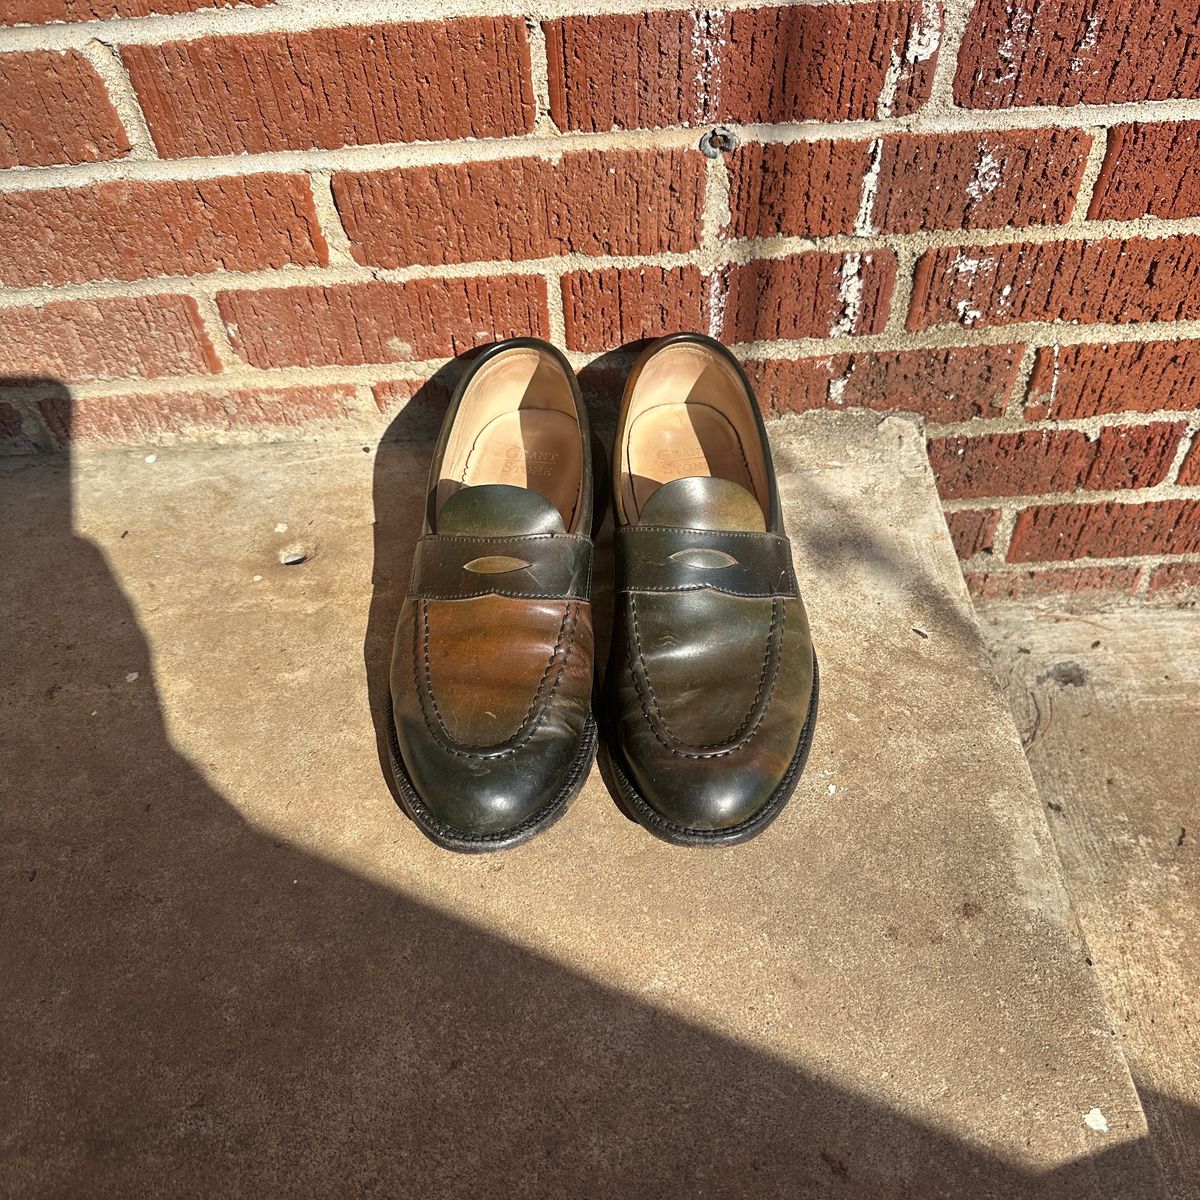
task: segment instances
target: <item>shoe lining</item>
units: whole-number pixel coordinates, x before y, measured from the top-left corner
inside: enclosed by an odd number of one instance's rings
[[[527,488],[545,497],[558,509],[568,532],[574,532],[582,486],[582,455],[581,436],[571,388],[559,363],[535,348],[519,348],[502,353],[479,369],[461,400],[441,466],[437,488],[436,511],[461,487],[500,483]]]
[[[697,343],[679,343],[662,348],[643,366],[633,386],[619,440],[621,469],[618,484],[618,502],[623,505],[625,519],[635,523],[650,495],[664,484],[678,478],[713,477],[734,481],[756,497],[766,516],[768,508],[766,466],[748,395],[736,373],[716,353]]]

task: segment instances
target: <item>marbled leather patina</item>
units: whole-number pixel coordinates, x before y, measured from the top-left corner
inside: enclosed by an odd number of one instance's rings
[[[493,849],[518,843],[555,820],[582,786],[595,754],[596,730],[591,705],[593,666],[591,591],[592,478],[588,424],[573,371],[554,348],[532,339],[517,339],[492,348],[473,363],[451,401],[433,459],[425,526],[397,628],[391,667],[391,734],[393,767],[407,812],[430,838],[447,848],[470,851]]]
[[[817,686],[815,655],[782,518],[769,447],[753,392],[735,359],[720,344],[699,335],[679,335],[656,342],[639,360],[627,385],[613,458],[617,579],[613,640],[606,680],[607,746],[619,792],[632,814],[658,836],[679,844],[718,844],[744,840],[760,831],[781,811],[799,779],[815,727]]]

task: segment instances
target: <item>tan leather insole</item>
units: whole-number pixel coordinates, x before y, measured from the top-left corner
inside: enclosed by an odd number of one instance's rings
[[[754,492],[754,487],[742,443],[734,426],[720,410],[699,401],[657,405],[636,416],[628,429],[627,464],[636,508],[639,512],[651,494],[664,483],[681,478],[709,476],[730,480]]]
[[[528,488],[546,497],[558,508],[568,530],[578,497],[582,466],[578,423],[572,416],[553,410],[523,408],[493,417],[479,432],[469,450],[458,482],[465,486],[499,483]]]
[[[559,363],[534,348],[520,347],[501,353],[479,369],[461,402],[441,464],[436,497],[436,510],[461,487],[498,483],[527,488],[544,496],[558,508],[568,532],[573,532],[581,494],[583,458],[579,425],[570,384]]]
[[[768,502],[767,469],[752,403],[736,371],[709,347],[688,341],[665,345],[644,361],[635,375],[617,450],[620,468],[614,500],[624,519],[636,522],[647,499],[662,484],[681,478],[705,476],[723,478],[748,489],[766,513]]]

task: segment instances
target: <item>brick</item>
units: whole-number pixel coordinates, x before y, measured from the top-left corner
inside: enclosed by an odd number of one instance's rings
[[[1164,219],[1177,219],[1200,215],[1200,183],[1193,166],[1200,155],[1200,121],[1186,122],[1136,123],[1111,127],[1109,131],[1104,162],[1096,183],[1088,214],[1091,219],[1133,220],[1148,215]]]
[[[1194,438],[1187,455],[1180,469],[1178,484],[1185,486],[1200,486],[1200,437]]]
[[[205,9],[233,7],[236,3],[262,7],[273,0],[6,0],[0,15],[0,25],[43,24],[54,22],[69,23],[118,17],[138,17],[150,15],[186,13]]]
[[[1091,141],[1089,134],[1075,128],[953,134],[904,135],[883,140],[878,185],[867,223],[874,229],[887,232],[916,232],[923,229],[1025,226],[1062,223],[1071,216]]]
[[[160,155],[171,157],[256,153],[274,150],[515,135],[530,131],[534,117],[529,52],[523,21],[498,17],[203,38],[160,45],[125,46],[121,51]]]
[[[1035,105],[1059,106],[1200,97],[1200,44],[1197,40],[1195,0],[1162,0],[1150,5],[1127,0],[981,0],[974,5],[959,54],[954,85],[955,102],[964,107],[994,109]]]
[[[436,280],[425,279],[402,283],[375,283],[220,292],[216,301],[235,348],[253,366],[267,368],[296,365],[388,363],[454,355],[515,334],[549,337],[545,281],[537,275]]]
[[[1069,492],[1080,486],[1093,456],[1091,445],[1084,434],[1067,429],[969,437],[963,436],[930,439],[928,446],[930,461],[937,478],[939,494],[947,499]]]
[[[956,553],[961,560],[967,560],[980,553],[991,552],[993,539],[1001,514],[999,509],[976,509],[946,513],[946,521]]]
[[[1200,407],[1200,340],[1175,342],[1167,341],[1040,347],[1037,353],[1023,412],[1028,419],[1075,419],[1127,411],[1189,410]]]
[[[243,271],[328,263],[328,253],[316,213],[306,175],[257,175],[193,181],[117,182],[78,188],[61,188],[0,194],[0,280],[14,286],[196,274],[224,269]]]
[[[1183,554],[1200,552],[1200,500],[1166,500],[1140,503],[1115,502],[1038,505],[1018,513],[1008,554],[1009,562],[1125,557],[1134,555]]]
[[[64,301],[35,306],[0,309],[0,373],[20,376],[47,375],[74,381],[156,377],[220,371],[219,363],[205,332],[194,299],[176,294],[146,297]]]
[[[731,221],[727,232],[732,237],[815,236],[857,232],[914,232],[922,229],[1019,226],[1060,223],[1070,217],[1091,139],[1081,130],[1046,129],[988,133],[905,135],[869,141],[821,141],[784,144],[749,144],[729,155]],[[875,158],[878,168],[864,193],[865,181]]]
[[[0,168],[106,161],[124,156],[130,148],[125,131],[98,74],[82,54],[74,50],[61,53],[46,51],[0,54]]]
[[[642,128],[698,123],[705,120],[705,106],[700,90],[706,58],[702,15],[682,12],[653,11],[627,15],[573,16],[544,22],[551,116],[561,130],[602,131],[617,127]]]
[[[816,408],[863,407],[877,410],[915,412],[932,421],[948,422],[1003,415],[1023,349],[1019,344],[838,355],[799,360],[749,360],[745,365],[765,412],[775,414]]]
[[[790,143],[747,143],[726,157],[730,183],[730,221],[723,233],[734,238],[765,238],[779,235],[813,237],[854,232],[864,180],[870,162],[868,141],[845,140]]]
[[[852,356],[841,354],[821,358],[789,359],[752,359],[744,361],[742,365],[754,389],[760,406],[765,416],[776,416],[815,409],[840,407],[835,386],[831,397],[831,386],[846,376]]]
[[[12,404],[0,400],[0,440],[10,440],[21,433],[22,425],[22,415]]]
[[[1186,422],[1178,421],[1135,426],[1108,426],[1101,429],[1095,444],[1095,456],[1082,486],[1099,490],[1152,487],[1165,480],[1174,461],[1182,437],[1187,427]]]
[[[1187,423],[1176,422],[1126,427],[1105,427],[1093,441],[1081,432],[1063,429],[937,438],[929,441],[929,454],[942,498],[951,499],[1065,493],[1082,488],[1107,489],[1150,487],[1164,481]]]
[[[582,395],[589,411],[597,417],[597,423],[616,420],[628,375],[628,366],[616,358],[610,359],[605,356],[593,361],[577,372]]]
[[[398,380],[382,382],[374,385],[372,390],[374,402],[382,415],[393,415],[406,408],[429,382],[424,380]]]
[[[699,123],[705,119],[705,107],[699,89],[706,57],[703,40],[693,49],[692,36],[701,37],[703,26],[700,14],[653,11],[627,15],[573,16],[544,22],[551,116],[561,130],[602,131],[617,127],[640,128]]]
[[[858,255],[816,252],[722,267],[715,276],[702,277],[697,268],[628,268],[571,272],[561,278],[568,347],[575,350],[600,351],[668,332],[689,329],[711,330],[726,342],[827,336],[833,333],[870,333],[882,330],[894,281],[895,261],[890,251],[874,251]]]
[[[1066,594],[1105,591],[1130,595],[1135,591],[1142,575],[1141,567],[1101,567],[1055,568],[1033,571],[1001,572],[971,572],[966,575],[968,590],[978,600],[984,601],[997,599],[1024,600]]]
[[[0,400],[0,454],[19,454],[36,452],[36,442],[24,431],[22,413],[10,403]]]
[[[742,9],[709,20],[715,35],[724,37],[719,77],[707,80],[710,94],[716,91],[715,115],[737,123],[851,119],[909,115],[929,98],[942,26],[942,6],[939,0],[913,2]]]
[[[911,2],[680,11],[566,17],[545,22],[551,113],[560,129],[593,131],[703,124],[724,120],[739,123],[863,119],[911,113],[929,96],[941,30],[941,4]]]
[[[695,266],[670,269],[652,267],[569,272],[561,280],[567,347],[596,353],[641,339],[661,336],[672,331],[708,329],[706,284]]]
[[[50,431],[60,443],[108,445],[141,444],[179,438],[204,441],[220,440],[222,434],[250,433],[258,440],[268,440],[272,434],[304,435],[318,427],[335,430],[356,418],[355,389],[350,384],[333,386],[237,389],[222,388],[193,392],[163,392],[71,398],[60,396],[41,401],[40,408]]]
[[[916,268],[908,328],[914,330],[950,323],[979,326],[1046,320],[1123,323],[1200,318],[1200,236],[1179,236],[1159,239],[1137,238],[937,248],[924,253]]]
[[[758,259],[724,268],[718,278],[726,284],[723,301],[719,284],[708,291],[722,310],[717,322],[721,338],[730,342],[830,336],[836,333],[861,334],[882,332],[895,280],[895,257],[889,250],[847,254],[812,252],[774,259]]]
[[[1180,602],[1200,600],[1200,563],[1192,562],[1174,562],[1160,565],[1153,569],[1148,584],[1148,594],[1162,599]]]
[[[333,193],[357,262],[385,267],[491,260],[522,260],[569,253],[639,255],[692,250],[701,240],[706,161],[696,149],[659,152],[589,151],[565,154],[555,163],[539,158],[516,158],[357,174],[341,172],[333,177]]]
[[[843,394],[844,403],[892,410],[915,411],[932,421],[958,421],[1002,415],[1012,389],[1023,350],[1021,345],[976,346],[856,355],[852,359]]]
[[[431,442],[437,437],[456,379],[447,380],[442,372],[427,380],[403,380],[382,382],[373,387],[373,397],[379,412],[389,419],[385,438],[394,441],[412,441]]]

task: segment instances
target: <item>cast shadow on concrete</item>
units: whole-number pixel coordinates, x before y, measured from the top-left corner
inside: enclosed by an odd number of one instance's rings
[[[0,729],[4,917],[0,979],[0,1192],[16,1196],[173,1196],[654,1197],[1080,1198],[1150,1196],[1144,1146],[1128,1144],[1045,1175],[1032,1174],[796,1066],[640,1001],[254,829],[171,742],[156,688],[153,648],[99,547],[75,532],[69,457],[0,462],[0,584],[5,612]],[[521,867],[521,851],[472,864],[491,889]],[[132,528],[111,536],[155,539],[155,528]],[[255,746],[231,746],[226,772]],[[69,415],[70,393],[57,387],[56,402]],[[406,530],[418,514],[393,514]]]
[[[1144,1108],[1149,1132],[1149,1140],[1166,1183],[1166,1195],[1172,1200],[1194,1200],[1200,1192],[1200,1181],[1196,1169],[1196,1158],[1200,1142],[1200,1107],[1179,1096],[1160,1091],[1144,1083],[1135,1069],[1134,1076],[1139,1096]]]

